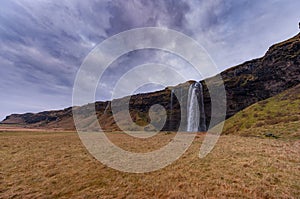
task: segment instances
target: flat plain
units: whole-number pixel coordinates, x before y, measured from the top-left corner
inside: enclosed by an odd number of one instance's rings
[[[0,183],[0,198],[226,198],[230,197],[239,198],[299,198],[300,194],[300,139],[281,139],[227,135],[221,136],[212,152],[202,159],[198,157],[200,146],[206,134],[198,134],[193,143],[183,156],[170,165],[160,170],[148,173],[140,174],[125,173],[109,168],[92,157],[82,144],[76,132],[20,131],[2,131],[0,135]],[[112,142],[127,150],[137,152],[145,152],[155,150],[171,141],[176,133],[161,133],[149,139],[135,139],[123,133],[106,133]]]

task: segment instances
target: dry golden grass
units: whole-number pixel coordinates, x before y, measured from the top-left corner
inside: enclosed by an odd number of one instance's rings
[[[245,137],[229,135],[221,136],[213,151],[204,159],[198,159],[199,148],[204,137],[203,135],[197,136],[189,150],[178,160],[162,170],[144,174],[133,174],[120,172],[107,167],[94,159],[86,150],[81,143],[76,133],[20,132],[2,132],[0,136],[1,157],[0,162],[1,169],[0,174],[0,198],[226,198],[230,197],[239,198],[299,198],[300,194],[300,140],[265,139],[252,137]],[[147,151],[167,143],[175,134],[162,133],[147,141],[134,140],[120,133],[110,133],[109,137],[116,143],[125,148],[135,151]]]

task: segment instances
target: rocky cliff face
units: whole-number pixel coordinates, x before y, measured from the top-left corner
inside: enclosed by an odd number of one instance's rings
[[[272,46],[262,58],[255,59],[229,69],[221,73],[225,85],[227,100],[227,108],[226,117],[229,118],[241,110],[257,102],[271,97],[300,83],[300,33],[294,37],[288,40]],[[185,111],[186,108],[181,108],[179,102],[180,100],[183,107],[187,107],[186,100],[174,98],[171,112],[171,89],[178,89],[182,94],[181,98],[186,99],[187,97],[189,85],[194,82],[190,81],[172,88],[167,88],[161,91],[150,93],[134,95],[130,97],[130,103],[129,107],[132,120],[137,124],[141,126],[146,126],[150,121],[148,113],[151,106],[155,104],[159,104],[165,108],[167,113],[167,120],[162,130],[177,131],[181,118],[181,111]],[[16,124],[28,127],[33,127],[75,129],[72,117],[72,112],[71,108],[58,111],[48,111],[35,114],[30,113],[24,114],[14,114],[7,117],[2,123],[5,124]],[[76,108],[80,115],[85,126],[90,127],[96,126],[98,121],[92,121],[90,115],[90,111],[96,107],[97,117],[102,128],[106,130],[113,131],[120,130],[115,123],[111,110],[110,102],[97,102],[95,103]],[[203,90],[206,118],[206,123],[209,124],[211,119],[211,99],[205,82],[214,79],[212,78],[200,82],[203,84]],[[121,106],[124,102],[125,99],[117,99],[115,102]],[[134,130],[130,124],[127,124],[127,130]],[[117,114],[125,114],[121,108]],[[215,82],[215,87],[218,87],[219,82]],[[163,113],[157,112],[158,117]],[[182,121],[185,126],[187,121]]]
[[[256,59],[227,70],[221,73],[221,75],[224,81],[227,94],[227,117],[230,117],[239,111],[254,103],[273,96],[300,83],[300,33],[294,37],[288,40],[272,46],[262,58]]]

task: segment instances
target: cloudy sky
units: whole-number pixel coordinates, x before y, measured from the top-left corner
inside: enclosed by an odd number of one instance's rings
[[[183,1],[178,0],[84,0],[1,0],[0,13],[0,96],[1,100],[0,109],[0,120],[10,113],[36,112],[51,109],[58,109],[71,106],[72,102],[72,90],[76,74],[84,59],[95,46],[111,36],[132,28],[151,27],[160,27],[173,29],[191,37],[200,43],[206,50],[218,67],[220,71],[248,60],[262,56],[270,45],[288,38],[298,33],[298,22],[300,18],[300,1],[294,0],[190,0]],[[98,100],[110,99],[110,84],[118,79],[125,72],[133,66],[150,62],[158,63],[165,62],[169,64],[176,63],[179,71],[187,74],[187,79],[195,79],[200,78],[191,73],[187,63],[167,53],[149,50],[141,52],[137,51],[126,54],[114,62],[99,85],[100,93]],[[150,86],[140,90],[146,91],[154,88]]]

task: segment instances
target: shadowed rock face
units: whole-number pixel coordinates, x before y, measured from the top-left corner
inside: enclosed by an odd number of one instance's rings
[[[220,74],[224,82],[227,99],[227,108],[226,117],[228,118],[243,109],[257,102],[273,96],[300,83],[300,34],[288,40],[272,46],[262,58],[255,59],[229,69]],[[177,131],[181,120],[181,111],[186,111],[186,100],[189,86],[194,81],[190,81],[174,87],[155,92],[135,95],[130,97],[130,103],[129,107],[131,116],[133,121],[141,126],[146,126],[150,121],[148,113],[151,106],[155,104],[160,104],[166,109],[167,115],[167,120],[162,130]],[[71,107],[60,111],[48,111],[35,114],[30,113],[24,114],[14,114],[7,117],[2,123],[5,124],[16,124],[31,127],[55,128],[74,129]],[[86,123],[86,126],[96,126],[95,121],[89,120],[91,110],[96,108],[97,115],[99,122],[103,129],[111,131],[120,130],[114,121],[109,102],[98,102],[76,108],[82,117],[82,121]],[[220,82],[210,78],[201,82],[203,86],[203,96],[204,100],[207,126],[209,125],[211,118],[211,99],[205,82],[211,81],[216,89],[220,86]],[[171,114],[171,102],[170,104],[171,89],[181,93],[180,100],[174,95]],[[121,106],[124,102],[125,98],[115,100]],[[181,125],[187,125],[184,118]],[[133,130],[130,125],[128,123],[128,130]],[[123,114],[121,108],[117,114]],[[179,100],[181,104],[184,108],[180,107]],[[157,113],[158,116],[163,113]]]
[[[254,103],[273,96],[300,83],[300,33],[294,37],[288,40],[272,46],[262,58],[256,59],[227,70],[221,73],[221,75],[224,81],[227,94],[227,117],[229,117],[248,106]]]

